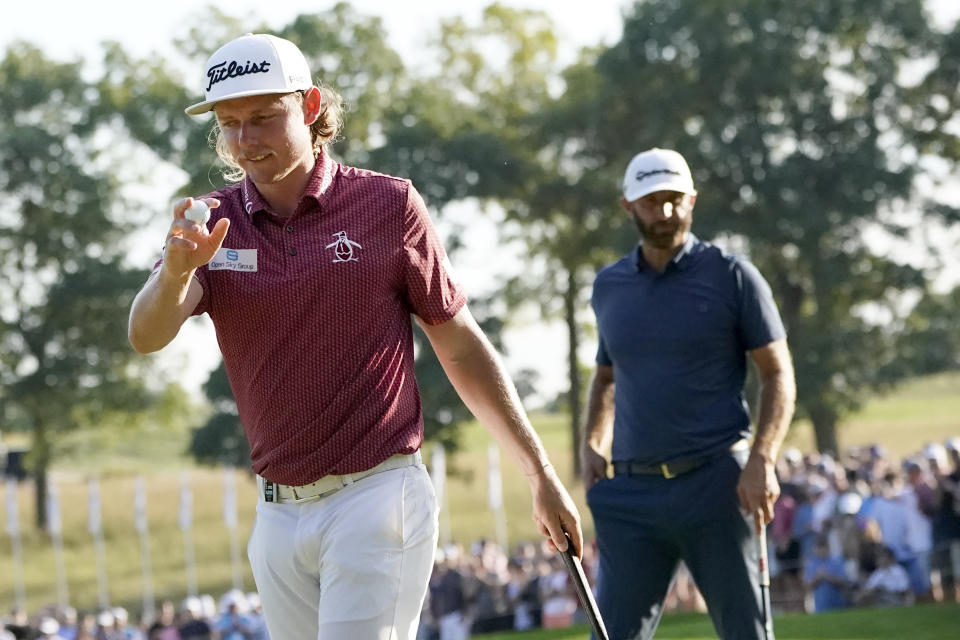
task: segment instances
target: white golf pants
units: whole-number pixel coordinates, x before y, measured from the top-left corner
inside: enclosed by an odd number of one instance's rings
[[[271,640],[414,640],[434,558],[438,532],[438,509],[433,487],[424,465],[419,464],[373,474],[313,501],[289,504],[258,501],[256,522],[247,548]]]

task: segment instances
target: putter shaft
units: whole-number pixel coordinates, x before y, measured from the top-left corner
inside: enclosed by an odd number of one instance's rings
[[[570,536],[565,533],[567,540],[567,550],[561,553],[567,568],[573,580],[578,597],[587,617],[594,635],[599,640],[610,640],[606,629],[585,575],[580,561],[576,554]]]

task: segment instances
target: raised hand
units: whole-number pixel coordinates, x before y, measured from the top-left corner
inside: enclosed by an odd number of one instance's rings
[[[178,202],[173,209],[174,217],[168,232],[164,248],[163,265],[169,272],[180,276],[192,273],[195,269],[209,262],[221,247],[229,227],[229,220],[225,218],[219,219],[212,229],[208,230],[206,225],[196,223],[186,218],[184,213],[195,201],[189,197]],[[211,209],[219,207],[219,200],[212,198],[203,199]]]

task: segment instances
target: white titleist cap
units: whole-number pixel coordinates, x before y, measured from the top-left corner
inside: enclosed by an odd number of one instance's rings
[[[210,111],[218,101],[255,95],[289,93],[310,88],[313,84],[307,62],[299,48],[290,41],[267,34],[248,34],[229,42],[216,51],[209,59],[205,67],[203,82],[206,100],[188,107],[185,112],[190,115],[197,115]]]
[[[653,192],[667,190],[693,195],[697,193],[694,187],[690,170],[684,158],[677,151],[654,148],[638,154],[630,161],[624,177],[623,192],[625,200],[631,202]]]

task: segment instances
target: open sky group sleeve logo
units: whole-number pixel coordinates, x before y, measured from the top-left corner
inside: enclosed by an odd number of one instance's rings
[[[208,264],[208,270],[227,270],[247,272],[255,272],[258,270],[257,265],[257,249],[236,249],[222,248],[217,251],[214,257]]]
[[[355,261],[360,259],[354,256],[354,249],[362,249],[361,245],[347,238],[345,231],[340,231],[332,235],[336,239],[331,243],[326,245],[326,249],[333,249],[335,256],[332,263]]]

